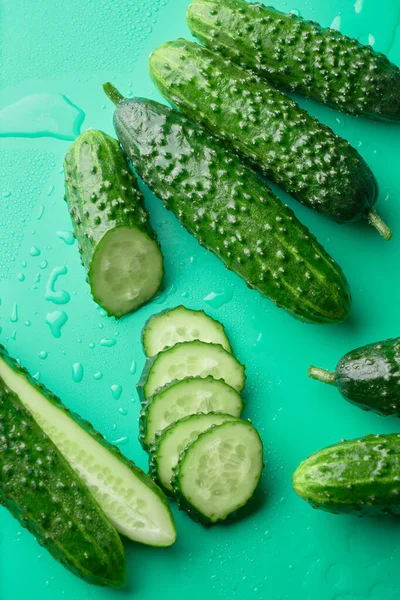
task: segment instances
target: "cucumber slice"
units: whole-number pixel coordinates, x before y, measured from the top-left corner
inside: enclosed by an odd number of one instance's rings
[[[211,413],[207,414],[194,414],[173,423],[164,430],[159,438],[157,438],[151,451],[150,473],[155,480],[168,493],[173,493],[173,488],[171,482],[174,473],[174,469],[178,463],[180,455],[188,445],[198,438],[199,435],[214,425],[220,425],[225,422],[235,420],[232,415],[224,414]]]
[[[238,420],[213,427],[198,436],[196,440],[186,448],[180,458],[172,483],[174,491],[181,508],[185,509],[194,520],[209,524],[224,520],[246,504],[253,495],[261,476],[263,465],[263,447],[259,434],[250,423]]]
[[[70,413],[62,404],[60,400],[38,383],[4,353],[0,361],[0,376],[8,387],[18,396],[23,404],[31,413],[38,425],[57,447],[74,470],[87,486],[111,522],[120,533],[138,542],[156,546],[169,546],[175,541],[176,533],[173,518],[164,495],[148,476],[121,454],[117,448],[107,443],[101,435],[93,429],[89,423],[83,421],[76,415]]]
[[[222,379],[229,385],[240,392],[244,388],[245,380],[244,367],[229,353],[220,345],[197,341],[183,342],[161,352],[154,358],[148,359],[138,386],[140,396],[147,401],[158,389],[175,380],[181,380],[187,377],[199,377],[204,378],[210,375],[217,379]]]
[[[209,376],[205,378],[188,378],[168,385],[150,398],[149,402],[145,403],[140,415],[140,441],[144,447],[149,447],[156,437],[156,432],[164,430],[168,426],[183,417],[197,413],[219,412],[239,417],[243,409],[243,402],[238,392],[222,380],[216,380]]]
[[[134,227],[117,227],[107,232],[98,244],[93,256],[89,272],[89,279],[94,300],[106,310],[108,314],[118,317],[135,310],[147,302],[156,292],[160,286],[164,274],[162,254],[155,240],[150,238],[148,234]]]
[[[145,353],[149,357],[154,356],[167,347],[171,347],[180,342],[198,340],[210,343],[221,344],[227,352],[232,352],[230,344],[225,332],[224,327],[221,323],[213,319],[203,311],[193,311],[181,305],[173,309],[165,311],[150,318],[144,327],[142,340]]]

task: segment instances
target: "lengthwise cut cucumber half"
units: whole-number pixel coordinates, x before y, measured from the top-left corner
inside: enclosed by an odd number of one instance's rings
[[[37,382],[6,353],[0,345],[0,376],[8,387],[16,394],[21,402],[30,412],[39,426],[59,450],[77,474],[87,486],[111,522],[120,533],[135,541],[154,546],[169,546],[175,541],[176,533],[173,518],[164,495],[148,476],[120,453],[119,449],[109,443],[88,423],[66,409],[58,398]]]

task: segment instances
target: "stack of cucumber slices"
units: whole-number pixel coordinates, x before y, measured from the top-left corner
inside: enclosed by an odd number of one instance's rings
[[[150,318],[143,329],[143,345],[147,359],[138,387],[142,405],[140,420],[140,441],[150,455],[150,474],[166,493],[175,497],[179,504],[194,519],[207,524],[225,520],[246,504],[253,495],[259,481],[263,466],[263,447],[258,433],[250,423],[241,419],[243,404],[240,394],[245,385],[245,369],[232,354],[231,347],[223,326],[202,311],[195,311],[179,306]]]

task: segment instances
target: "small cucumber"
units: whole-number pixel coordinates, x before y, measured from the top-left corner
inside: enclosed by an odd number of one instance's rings
[[[141,177],[164,202],[165,206],[176,214],[184,226],[207,248],[216,254],[231,269],[244,278],[248,286],[256,289],[301,320],[314,323],[333,323],[342,321],[349,314],[351,299],[347,282],[340,268],[295,216],[260,180],[255,173],[243,165],[235,155],[222,146],[200,126],[176,111],[153,101],[141,99],[124,100],[111,84],[104,84],[105,91],[117,105],[114,117],[114,124],[121,143]]]
[[[348,353],[338,362],[334,373],[313,366],[309,367],[309,377],[336,386],[344,398],[365,410],[370,410],[382,415],[393,415],[400,416],[400,338],[394,338],[360,347]]]
[[[164,44],[151,53],[149,67],[151,76],[155,84],[166,99],[188,116],[200,122],[211,132],[250,162],[254,167],[294,196],[300,202],[338,222],[350,222],[365,217],[375,224],[379,217],[374,213],[370,218],[370,212],[377,199],[378,185],[370,169],[355,148],[301,108],[291,99],[252,73],[226,61],[223,57],[183,38]],[[386,238],[390,237],[388,228],[383,223],[379,230]]]
[[[258,433],[250,423],[238,420],[234,420],[212,428],[200,434],[194,442],[187,447],[181,455],[172,482],[174,493],[181,508],[185,509],[191,518],[205,524],[212,524],[230,518],[252,498],[259,481],[263,467],[263,446]]]
[[[157,432],[163,431],[166,427],[184,417],[197,413],[221,412],[239,417],[243,409],[243,403],[240,395],[237,391],[222,380],[209,376],[204,378],[198,377],[190,377],[166,386],[152,396],[149,401],[144,403],[140,416],[140,441],[145,448],[149,447],[154,440]]]
[[[398,122],[400,121],[400,70],[382,54],[375,52],[370,45],[361,45],[356,39],[352,39],[335,30],[321,28],[318,23],[305,20],[293,14],[285,14],[261,3],[248,3],[243,0],[194,0],[187,10],[187,20],[192,33],[208,47],[221,53],[232,61],[256,71],[277,85],[315,99],[351,114]]]
[[[150,226],[148,214],[143,204],[143,198],[134,175],[130,170],[117,140],[100,131],[89,129],[76,139],[70,147],[64,161],[66,196],[72,219],[75,235],[78,240],[82,263],[86,269],[93,299],[110,315],[117,318],[137,309],[151,298],[160,287],[163,276],[163,259],[153,231]]]
[[[39,426],[55,445],[79,477],[83,480],[106,515],[120,533],[135,541],[154,546],[170,546],[175,540],[176,534],[173,518],[163,492],[134,463],[123,456],[117,447],[110,444],[88,423],[66,409],[58,398],[37,382],[0,347],[0,376],[4,382],[18,397],[21,402],[32,414]]]
[[[95,499],[48,436],[43,431],[21,399],[19,390],[13,390],[8,381],[8,365],[0,357],[0,505],[4,505],[17,520],[34,535],[40,545],[50,552],[53,557],[74,574],[95,585],[117,587],[123,584],[125,577],[125,560],[123,547],[117,533],[106,517]]]
[[[155,355],[167,347],[171,347],[177,343],[181,342],[197,340],[210,343],[221,344],[230,353],[232,350],[223,325],[209,316],[202,310],[194,311],[181,305],[177,307],[160,313],[151,317],[147,322],[143,330],[142,338],[143,346],[146,356],[151,357]]]
[[[232,415],[224,414],[210,413],[208,414],[192,414],[175,422],[168,426],[156,440],[151,449],[151,453],[150,472],[154,480],[163,488],[165,492],[170,494],[174,491],[171,482],[173,477],[175,468],[178,463],[180,455],[190,443],[197,439],[199,435],[214,425],[220,425],[225,422],[235,420]]]
[[[296,493],[314,507],[335,513],[374,514],[400,514],[400,434],[388,434],[386,435],[371,435],[349,441],[343,441],[313,454],[299,465],[293,476],[293,485]]]
[[[183,342],[161,352],[157,356],[147,360],[140,380],[138,384],[138,390],[142,400],[148,400],[156,391],[172,382],[190,377],[199,377],[204,378],[210,375],[215,379],[222,379],[230,386],[239,392],[243,390],[245,383],[245,367],[238,362],[235,358],[220,345],[196,341]]]

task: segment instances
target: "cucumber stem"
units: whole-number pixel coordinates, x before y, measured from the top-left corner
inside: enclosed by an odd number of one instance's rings
[[[309,377],[317,380],[331,385],[335,385],[335,379],[336,381],[335,373],[327,370],[312,366],[309,366],[308,373]]]
[[[111,101],[116,105],[117,105],[122,101],[125,99],[115,87],[114,85],[109,82],[103,84],[103,89],[106,94]]]
[[[375,210],[371,209],[367,214],[368,221],[379,233],[385,240],[389,241],[392,236],[392,232],[377,213]]]

